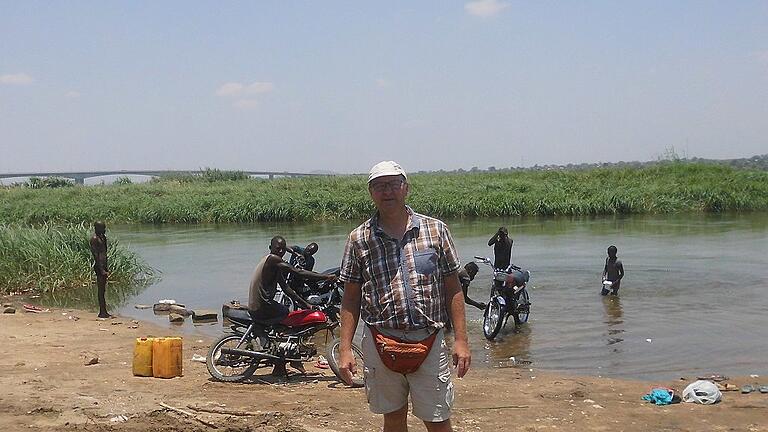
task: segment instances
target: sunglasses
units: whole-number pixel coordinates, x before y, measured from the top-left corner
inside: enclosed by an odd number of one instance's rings
[[[380,193],[389,190],[396,191],[401,189],[405,183],[403,179],[395,180],[385,182],[383,181],[370,184],[369,188],[374,192]]]

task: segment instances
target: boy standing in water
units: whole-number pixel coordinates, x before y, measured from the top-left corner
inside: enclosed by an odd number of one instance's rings
[[[617,259],[617,247],[613,245],[610,245],[607,250],[608,256],[605,263],[602,279],[612,282],[611,289],[611,295],[616,295],[620,287],[620,282],[624,275],[623,263]],[[602,295],[606,295],[607,291],[604,289],[601,293]]]

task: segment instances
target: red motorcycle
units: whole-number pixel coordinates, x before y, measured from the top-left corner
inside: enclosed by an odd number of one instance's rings
[[[323,310],[298,310],[289,313],[287,317],[278,322],[270,321],[253,321],[247,309],[225,305],[223,309],[223,317],[229,321],[232,332],[223,336],[212,345],[206,358],[207,369],[214,379],[225,382],[241,382],[251,377],[259,367],[273,366],[277,363],[298,362],[310,362],[317,353],[316,347],[312,340],[317,333],[326,331],[326,340],[333,336],[332,330],[340,324],[336,319],[331,319]],[[327,359],[331,368],[337,377],[341,380],[337,363],[340,342],[338,338],[334,338],[327,346]],[[363,371],[363,360],[362,351],[357,345],[352,345],[359,371]],[[353,378],[353,386],[358,387],[363,385],[363,378],[361,374]]]

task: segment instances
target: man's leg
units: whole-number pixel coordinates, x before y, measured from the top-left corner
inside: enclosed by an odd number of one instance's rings
[[[452,432],[452,426],[449,418],[441,422],[429,422],[425,421],[424,423],[428,432]]]
[[[408,406],[407,404],[400,409],[396,411],[384,414],[384,423],[383,432],[408,432],[407,422]]]
[[[451,424],[449,420],[454,399],[454,387],[451,381],[450,354],[445,343],[444,332],[441,330],[436,339],[430,353],[417,371],[406,376],[409,382],[414,415],[423,421],[428,431],[451,431]]]
[[[271,323],[275,323],[280,321],[288,315],[288,309],[282,304],[274,302],[275,303],[265,303],[256,311],[249,311],[251,318],[255,321]],[[274,360],[274,367],[270,375],[288,378],[288,374],[285,360]]]
[[[107,310],[106,302],[105,298],[106,284],[107,280],[106,276],[97,275],[97,294],[99,306],[99,318],[109,318],[110,316]]]
[[[369,329],[366,324],[363,328],[363,335],[361,346],[365,360],[363,371],[365,375],[365,385],[366,395],[371,412],[384,415],[384,432],[391,432],[407,431],[408,398],[409,390],[408,383],[404,375],[389,370],[382,362]]]

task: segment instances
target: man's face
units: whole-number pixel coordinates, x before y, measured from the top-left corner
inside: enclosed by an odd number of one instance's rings
[[[270,245],[270,253],[283,257],[285,255],[286,251],[286,243],[283,241],[278,241]]]
[[[409,190],[409,186],[403,177],[398,175],[378,177],[369,183],[369,192],[378,210],[385,210],[399,208],[405,206],[405,199]]]

